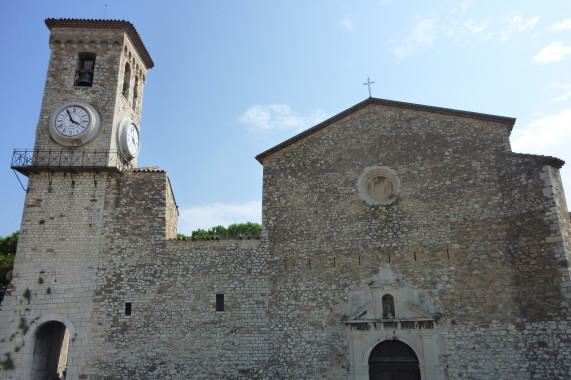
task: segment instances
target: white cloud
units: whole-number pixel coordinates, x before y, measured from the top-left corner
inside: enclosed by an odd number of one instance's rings
[[[178,232],[183,234],[190,235],[192,231],[199,228],[206,229],[216,226],[221,225],[226,227],[231,224],[250,222],[261,223],[262,201],[250,201],[243,203],[216,203],[179,209]]]
[[[557,157],[564,160],[567,158],[568,163],[561,170],[561,174],[567,196],[571,190],[571,165],[569,165],[569,145],[571,141],[571,108],[567,108],[554,115],[545,116],[532,122],[528,126],[514,128],[511,138],[513,151],[524,153],[530,153]]]
[[[563,90],[563,94],[551,99],[553,103],[565,102],[571,98],[571,83],[553,83],[549,86],[552,88],[560,90]]]
[[[468,9],[472,7],[473,0],[467,0],[462,2],[457,6],[456,5],[449,9],[449,13],[455,15],[459,13],[465,13]]]
[[[551,26],[551,30],[560,31],[567,30],[571,30],[571,19],[565,19],[565,20],[559,23],[557,23]]]
[[[353,22],[347,17],[340,22],[340,26],[344,29],[348,31],[352,31],[354,28]]]
[[[472,34],[476,34],[481,33],[487,29],[489,22],[488,20],[485,20],[478,22],[471,19],[464,23],[464,25]]]
[[[437,19],[423,19],[415,24],[414,28],[410,34],[406,38],[402,39],[395,44],[399,45],[393,49],[393,53],[399,58],[403,58],[417,51],[425,50],[431,46],[433,41],[437,37],[436,24]]]
[[[464,11],[470,7],[472,6],[472,0],[469,0],[462,2],[460,6],[463,11]]]
[[[318,110],[308,115],[300,115],[292,110],[290,106],[285,104],[274,104],[272,105],[255,105],[251,107],[237,119],[237,121],[248,126],[251,131],[291,130],[300,131],[312,126],[326,119],[328,115],[322,110]]]
[[[534,27],[535,25],[539,21],[539,17],[533,17],[526,19],[521,16],[517,14],[512,13],[504,19],[508,25],[506,29],[500,32],[501,40],[505,41],[511,38],[511,35],[515,32],[521,32]]]
[[[564,46],[562,42],[553,42],[547,46],[542,49],[537,55],[533,57],[533,61],[539,63],[544,64],[554,62],[558,62],[564,60],[571,52],[571,47],[567,46]]]
[[[544,116],[533,121],[528,126],[514,128],[512,136],[512,150],[528,153],[532,153],[548,155],[554,155],[557,151],[567,155],[569,151],[569,143],[571,140],[571,108],[568,108],[555,115]]]

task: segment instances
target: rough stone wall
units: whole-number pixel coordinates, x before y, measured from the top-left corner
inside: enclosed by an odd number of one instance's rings
[[[109,379],[161,377],[170,379],[256,376],[264,367],[268,354],[267,334],[269,330],[266,312],[268,305],[268,284],[266,271],[267,251],[259,240],[225,241],[197,241],[167,240],[169,204],[173,199],[165,172],[139,172],[135,171],[109,177],[104,224],[105,243],[100,256],[94,302],[96,305],[90,338],[94,348],[89,353],[93,367],[80,373],[86,378],[97,379],[104,377]],[[224,312],[215,312],[216,294],[224,294]],[[125,303],[131,303],[132,316],[125,316]]]
[[[166,235],[166,239],[176,239],[177,235],[177,228],[179,212],[178,211],[178,207],[175,200],[170,182],[169,180],[165,195],[167,200],[166,221],[167,226]]]
[[[268,343],[269,323],[266,312],[268,305],[268,283],[265,271],[266,256],[258,241],[224,241],[210,242],[170,241],[164,251],[146,253],[133,260],[131,251],[114,252],[106,268],[105,283],[98,287],[101,304],[96,320],[100,327],[97,332],[98,351],[94,363],[96,370],[89,378],[106,378],[111,379],[159,377],[169,379],[194,378],[255,378],[262,374],[268,357]],[[216,312],[216,294],[224,294],[224,312]],[[132,302],[132,314],[129,318],[123,314],[124,301]]]
[[[546,167],[545,170],[550,176],[543,175],[542,178],[550,178],[545,184],[551,188],[549,194],[552,194],[554,198],[552,207],[549,211],[549,218],[553,221],[550,228],[555,236],[559,232],[561,236],[562,247],[567,256],[565,257],[568,263],[571,258],[571,215],[569,212],[559,171],[551,167]]]
[[[274,368],[285,377],[341,378],[349,373],[342,315],[348,292],[355,290],[381,268],[388,266],[412,288],[424,289],[443,314],[439,326],[441,345],[440,360],[447,376],[466,379],[529,378],[567,373],[569,365],[553,360],[549,366],[542,366],[531,347],[538,336],[528,337],[536,327],[543,334],[542,341],[558,347],[547,354],[552,358],[566,358],[569,352],[557,345],[568,340],[566,328],[567,310],[561,310],[562,292],[560,264],[555,254],[558,244],[549,240],[551,222],[545,217],[552,198],[543,193],[542,164],[536,160],[524,165],[507,159],[507,127],[498,122],[381,106],[369,106],[264,159],[264,214],[276,275],[271,277],[272,299],[269,311],[272,322],[287,327],[276,332],[272,349],[278,359]],[[356,181],[364,168],[372,165],[390,166],[400,178],[402,188],[396,202],[387,206],[367,206],[358,196]],[[544,330],[555,323],[560,330]],[[474,360],[475,352],[486,360]]]
[[[14,379],[30,378],[29,372],[34,349],[33,337],[42,323],[51,320],[63,322],[74,332],[70,338],[74,349],[70,351],[68,359],[70,376],[77,378],[77,369],[87,367],[86,353],[90,345],[91,316],[98,265],[99,248],[102,243],[102,223],[104,211],[103,199],[107,189],[107,173],[51,173],[45,172],[38,174],[30,174],[12,283],[1,307],[1,318],[6,324],[0,333],[0,355],[10,354],[15,366],[15,371],[4,372],[5,378]]]

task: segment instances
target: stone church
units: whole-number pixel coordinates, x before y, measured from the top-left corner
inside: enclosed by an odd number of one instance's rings
[[[260,239],[176,240],[177,207],[166,170],[137,167],[143,88],[153,62],[137,31],[130,22],[107,20],[47,19],[51,55],[33,150],[15,150],[11,167],[29,177],[13,279],[0,309],[0,375],[6,379],[50,379],[66,370],[68,379],[330,379],[434,380],[451,379],[571,379],[571,281],[570,277],[571,227],[559,172],[564,162],[557,158],[511,152],[509,140],[514,118],[370,98],[256,156],[263,168],[263,227]]]

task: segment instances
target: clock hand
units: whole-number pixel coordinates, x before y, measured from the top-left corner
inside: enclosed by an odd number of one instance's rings
[[[78,123],[73,119],[69,110],[70,109],[66,109],[66,111],[69,117],[70,121],[74,124],[79,125],[79,123]]]

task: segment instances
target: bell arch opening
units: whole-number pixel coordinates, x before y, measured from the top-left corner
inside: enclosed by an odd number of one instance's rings
[[[421,380],[419,361],[417,356],[410,346],[398,340],[386,340],[375,346],[370,355],[368,360],[369,370],[369,380]]]
[[[31,378],[34,380],[50,380],[55,378],[56,374],[61,375],[66,369],[70,334],[64,323],[57,321],[50,321],[41,325],[38,329],[35,335],[32,368],[32,374]]]

